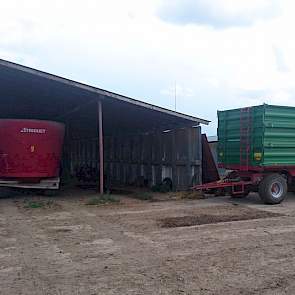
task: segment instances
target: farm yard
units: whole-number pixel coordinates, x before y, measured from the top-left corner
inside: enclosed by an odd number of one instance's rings
[[[10,0],[1,2],[0,57],[0,295],[280,295],[295,295],[295,89],[294,85],[295,65],[293,31],[295,1],[160,0],[148,1],[92,1],[24,1]]]
[[[295,200],[294,195],[290,194],[284,203],[274,206],[263,205],[258,197],[254,194],[245,199],[232,199],[228,197],[201,199],[180,199],[160,200],[143,193],[143,198],[135,198],[131,195],[107,195],[100,201],[91,190],[67,190],[59,196],[52,197],[21,195],[0,199],[0,294],[10,295],[23,294],[152,294],[294,294]]]

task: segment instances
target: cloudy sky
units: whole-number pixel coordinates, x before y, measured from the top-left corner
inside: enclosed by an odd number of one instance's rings
[[[9,60],[83,82],[169,108],[174,109],[174,92],[176,86],[178,111],[212,120],[212,124],[204,129],[210,135],[216,134],[216,111],[225,109],[264,103],[295,105],[295,39],[293,31],[295,27],[295,2],[290,0],[103,0],[0,0],[1,17],[0,22],[0,58]]]

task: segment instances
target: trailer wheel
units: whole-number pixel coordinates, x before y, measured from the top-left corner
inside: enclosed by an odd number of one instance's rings
[[[287,183],[284,177],[278,174],[272,174],[263,178],[259,185],[259,193],[260,197],[266,205],[267,204],[277,204],[281,203],[284,199],[287,193]]]

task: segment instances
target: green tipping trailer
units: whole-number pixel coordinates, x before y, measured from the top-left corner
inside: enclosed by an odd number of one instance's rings
[[[246,166],[255,168],[257,166],[276,166],[295,165],[295,107],[277,106],[265,104],[247,108],[222,111],[218,111],[218,161],[221,165],[230,169]]]
[[[235,197],[242,197],[247,195],[252,191],[257,191],[264,202],[268,204],[277,204],[283,201],[287,193],[288,189],[293,191],[295,187],[295,107],[278,106],[263,104],[264,105],[221,111],[218,112],[218,164],[220,168],[224,168],[231,171],[223,181],[213,182],[196,186],[195,189],[219,194],[228,193]]]

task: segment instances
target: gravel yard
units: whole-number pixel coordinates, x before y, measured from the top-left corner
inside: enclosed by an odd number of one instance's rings
[[[64,193],[58,197],[18,196],[0,199],[0,294],[10,295],[25,294],[60,294],[64,295],[81,294],[245,294],[294,294],[295,286],[295,197],[292,193],[285,202],[276,206],[264,206],[255,195],[237,200],[224,197],[195,200],[150,201],[133,199],[126,196],[115,196],[121,201],[104,204],[86,205],[93,193],[82,191]]]

